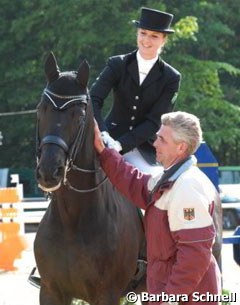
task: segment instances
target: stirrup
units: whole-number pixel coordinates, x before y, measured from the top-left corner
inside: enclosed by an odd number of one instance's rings
[[[41,287],[41,278],[39,277],[34,276],[33,274],[35,273],[36,269],[36,267],[34,267],[31,272],[28,278],[28,282],[34,286],[34,287],[39,288]]]
[[[126,296],[127,293],[131,291],[135,291],[137,288],[146,277],[146,275],[147,263],[145,259],[138,259],[137,262],[137,268],[135,273],[133,277],[130,281],[127,287],[122,296]]]

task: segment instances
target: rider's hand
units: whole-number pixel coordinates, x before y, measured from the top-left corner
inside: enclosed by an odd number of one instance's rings
[[[102,134],[101,135],[104,143],[108,148],[114,149],[119,152],[122,150],[122,147],[119,141],[115,141],[109,134],[108,132],[104,131],[100,133]]]

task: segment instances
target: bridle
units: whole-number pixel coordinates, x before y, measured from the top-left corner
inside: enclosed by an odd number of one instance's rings
[[[91,192],[96,190],[107,180],[107,176],[98,184],[94,187],[89,189],[78,189],[71,185],[71,184],[67,178],[67,174],[70,170],[74,170],[85,173],[95,173],[99,172],[101,168],[95,169],[85,169],[77,166],[74,163],[77,153],[81,147],[82,147],[86,132],[86,122],[88,118],[89,114],[89,94],[73,95],[59,95],[45,88],[43,92],[43,96],[45,95],[51,103],[55,110],[62,111],[76,103],[85,104],[86,108],[85,116],[80,121],[75,139],[70,148],[68,145],[61,137],[54,135],[47,135],[40,141],[39,134],[39,127],[37,121],[36,136],[36,141],[37,145],[36,150],[37,163],[38,165],[42,147],[46,144],[54,144],[62,148],[66,155],[66,163],[63,181],[63,184],[67,186],[68,188],[77,192],[82,193]],[[66,100],[66,102],[60,106],[54,101],[54,97],[55,98]]]

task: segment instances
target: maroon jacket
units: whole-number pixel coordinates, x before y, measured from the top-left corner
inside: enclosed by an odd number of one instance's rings
[[[144,222],[147,241],[147,258],[148,262],[147,275],[147,283],[148,293],[155,294],[165,293],[171,295],[187,295],[189,301],[183,304],[194,305],[198,304],[207,305],[219,304],[216,302],[195,302],[191,301],[191,297],[197,298],[199,294],[204,294],[208,292],[212,294],[220,294],[221,287],[220,274],[216,261],[212,254],[212,247],[215,236],[215,231],[212,218],[209,212],[210,206],[215,199],[215,188],[204,174],[195,166],[191,166],[184,171],[177,179],[171,188],[166,187],[165,190],[156,191],[149,202],[151,185],[154,184],[150,175],[143,174],[131,165],[124,162],[122,157],[115,151],[106,148],[100,155],[100,161],[103,168],[112,183],[116,186],[118,190],[138,207],[145,210]],[[151,302],[151,304],[161,304],[156,302]]]

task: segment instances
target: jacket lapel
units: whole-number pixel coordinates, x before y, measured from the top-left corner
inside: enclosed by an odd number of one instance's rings
[[[161,59],[159,59],[154,65],[144,80],[142,84],[143,89],[144,88],[148,86],[152,83],[160,79],[162,75],[163,71],[163,63]]]
[[[161,58],[159,58],[159,59],[154,65],[144,80],[142,84],[141,83],[142,88],[144,88],[148,86],[152,83],[160,79],[163,73],[163,66],[164,66],[163,62]],[[138,86],[139,84],[139,74],[138,65],[136,57],[136,51],[137,53],[136,49],[134,52],[130,53],[128,58],[127,69],[130,76],[134,81]]]
[[[134,57],[133,60],[130,61],[127,67],[128,72],[131,77],[136,83],[138,86],[139,84],[139,74],[137,61],[136,57],[136,53],[135,55],[135,59]]]

